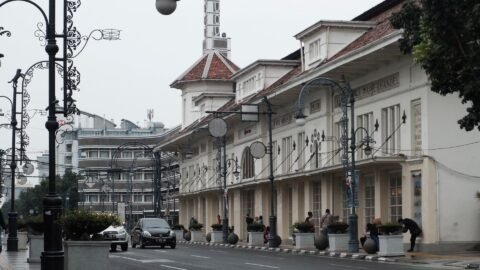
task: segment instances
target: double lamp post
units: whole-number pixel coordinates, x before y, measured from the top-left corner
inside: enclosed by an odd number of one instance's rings
[[[45,49],[48,55],[48,114],[47,121],[45,125],[48,131],[49,159],[48,192],[43,201],[43,212],[45,233],[44,234],[44,251],[41,256],[41,269],[45,270],[50,269],[64,269],[64,254],[62,244],[62,230],[59,220],[62,213],[62,200],[56,191],[55,182],[56,169],[55,168],[56,161],[55,156],[55,133],[59,126],[55,113],[62,113],[67,114],[72,104],[71,96],[67,94],[68,89],[64,86],[64,107],[63,111],[59,112],[56,107],[57,102],[55,93],[56,83],[55,77],[56,67],[56,61],[62,61],[64,66],[63,78],[66,87],[69,81],[70,73],[66,71],[68,58],[67,49],[72,33],[67,30],[67,22],[72,19],[67,13],[69,4],[75,4],[76,1],[63,0],[64,6],[63,18],[64,28],[63,33],[59,34],[56,33],[56,0],[48,0],[48,17],[44,10],[37,4],[30,0],[7,0],[0,3],[0,8],[9,3],[14,2],[24,2],[29,4],[36,8],[41,14],[45,22],[46,30],[46,39],[47,43]],[[156,0],[156,7],[159,12],[165,15],[171,14],[175,10],[177,0]],[[63,58],[56,58],[59,48],[56,37],[64,39]]]

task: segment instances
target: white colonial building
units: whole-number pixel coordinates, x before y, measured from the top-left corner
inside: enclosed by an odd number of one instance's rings
[[[187,225],[192,215],[209,230],[219,214],[223,215],[223,183],[218,174],[217,141],[209,135],[208,124],[213,117],[205,111],[239,111],[241,104],[259,104],[261,111],[265,111],[264,96],[273,104],[273,140],[275,199],[278,233],[285,242],[291,235],[291,225],[298,221],[303,221],[308,211],[313,211],[317,227],[319,217],[328,208],[341,220],[346,220],[350,210],[345,190],[345,181],[342,166],[340,92],[329,86],[313,85],[305,99],[306,124],[299,126],[294,122],[300,90],[307,82],[319,77],[348,82],[355,91],[355,126],[367,129],[373,138],[371,155],[367,156],[361,149],[364,145],[358,144],[355,155],[357,168],[360,173],[357,210],[359,233],[364,232],[366,223],[378,217],[384,223],[396,221],[400,217],[412,218],[422,226],[423,234],[420,247],[425,249],[442,248],[449,244],[468,246],[480,240],[480,204],[474,196],[480,188],[478,158],[480,143],[477,132],[466,132],[460,129],[457,122],[466,111],[457,96],[441,96],[430,91],[427,75],[410,57],[401,53],[398,46],[403,31],[393,29],[389,21],[392,12],[398,11],[404,0],[386,0],[350,21],[320,21],[295,35],[302,45],[299,50],[280,60],[259,60],[240,70],[220,53],[208,52],[171,85],[183,92],[183,128],[157,146],[158,150],[183,152],[180,164],[181,177],[179,190],[180,210],[180,223]],[[230,224],[235,226],[235,231],[242,239],[246,238],[245,215],[262,216],[267,222],[270,210],[269,158],[253,159],[248,148],[256,140],[268,145],[268,120],[262,115],[259,122],[241,122],[239,114],[225,113],[220,116],[227,121],[226,151],[229,162],[227,180],[228,212]],[[233,174],[236,158],[240,172],[238,179]],[[366,135],[358,132],[357,142]],[[375,132],[374,124],[378,119],[379,129]]]

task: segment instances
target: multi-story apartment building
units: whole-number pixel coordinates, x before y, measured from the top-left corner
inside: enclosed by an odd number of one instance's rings
[[[460,130],[456,120],[463,115],[465,108],[457,96],[442,96],[430,91],[428,78],[423,70],[413,62],[412,57],[401,53],[398,46],[403,31],[394,29],[389,22],[390,15],[401,8],[403,0],[386,0],[350,21],[333,21],[321,20],[296,35],[302,46],[299,50],[280,60],[259,60],[241,69],[217,53],[207,54],[170,85],[182,91],[182,128],[155,148],[180,152],[180,222],[186,225],[192,215],[209,228],[223,212],[223,196],[228,196],[228,217],[240,238],[246,239],[245,214],[268,217],[270,210],[270,198],[274,196],[278,233],[286,242],[291,235],[291,225],[298,221],[303,221],[308,211],[312,211],[317,228],[319,216],[328,208],[341,220],[346,221],[350,212],[342,163],[342,112],[338,89],[330,86],[311,85],[309,93],[304,96],[306,123],[301,126],[296,125],[295,118],[300,90],[312,79],[326,77],[337,81],[346,80],[355,92],[355,128],[362,127],[371,132],[373,152],[367,156],[358,145],[355,155],[359,178],[357,211],[359,232],[365,231],[365,223],[379,217],[384,223],[394,222],[401,217],[413,218],[422,226],[423,232],[420,247],[426,249],[449,245],[468,245],[480,240],[478,215],[480,206],[473,195],[479,190],[477,158],[480,147],[477,134]],[[239,111],[241,104],[258,104],[261,111],[265,111],[264,96],[274,105],[273,132],[273,158],[275,193],[271,195],[269,183],[269,157],[253,159],[248,147],[257,140],[268,146],[268,120],[261,115],[259,122],[241,122],[239,114],[226,113],[218,115],[227,122],[226,151],[229,160],[239,160],[240,178],[233,175],[234,166],[228,167],[227,190],[222,190],[223,183],[219,183],[217,145],[208,132],[208,123],[214,117],[205,111]],[[378,120],[379,130],[374,133],[374,124]],[[365,135],[357,133],[357,142]],[[404,124],[402,117],[404,112],[407,117]]]

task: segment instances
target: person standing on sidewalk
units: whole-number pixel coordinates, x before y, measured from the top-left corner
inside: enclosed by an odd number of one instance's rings
[[[4,218],[3,213],[0,208],[0,226],[5,232],[7,228]],[[0,233],[0,252],[2,252],[2,240],[4,239],[1,239],[1,230]]]
[[[410,242],[410,249],[406,251],[409,252],[413,252],[415,246],[416,238],[421,235],[422,231],[416,222],[411,219],[407,218],[404,219],[400,218],[397,222],[404,225],[402,232],[405,233],[409,230],[411,235]]]
[[[334,220],[334,217],[331,215],[330,210],[331,209],[326,209],[325,214],[321,217],[320,222],[320,227],[322,231],[322,233],[326,236],[328,236],[328,225],[332,224]]]

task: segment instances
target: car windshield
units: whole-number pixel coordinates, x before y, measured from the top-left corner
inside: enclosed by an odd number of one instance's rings
[[[165,220],[161,219],[147,219],[149,220],[144,220],[144,227],[147,228],[170,228],[168,223]]]

